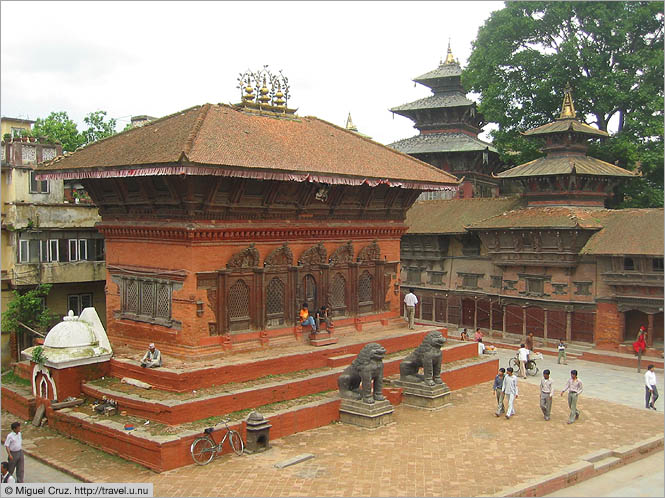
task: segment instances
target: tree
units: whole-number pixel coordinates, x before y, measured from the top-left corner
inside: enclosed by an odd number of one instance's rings
[[[110,117],[108,121],[105,121],[106,111],[101,111],[91,112],[84,118],[84,122],[88,125],[88,129],[82,132],[82,134],[85,138],[85,143],[90,143],[115,134],[116,133],[115,129],[117,124],[116,119]]]
[[[34,136],[45,136],[51,141],[58,141],[63,144],[63,151],[72,152],[85,143],[84,137],[79,133],[75,122],[70,119],[65,111],[59,112],[52,112],[44,119],[38,118],[33,126],[32,132]]]
[[[625,197],[620,207],[663,206],[663,4],[656,2],[507,2],[504,9],[494,12],[479,30],[463,79],[465,86],[481,95],[479,109],[487,120],[498,124],[498,129],[491,134],[507,165],[519,164],[540,156],[537,142],[528,142],[518,133],[551,121],[559,114],[565,84],[571,82],[578,117],[604,131],[614,132],[609,140],[591,145],[590,154],[628,169],[641,171],[644,176],[622,187],[619,193]]]
[[[13,298],[8,304],[7,308],[2,314],[2,329],[18,334],[31,333],[23,325],[42,333],[46,334],[54,316],[48,308],[43,306],[43,300],[48,294],[51,288],[51,284],[42,284],[24,293],[20,293],[16,290],[13,291]]]

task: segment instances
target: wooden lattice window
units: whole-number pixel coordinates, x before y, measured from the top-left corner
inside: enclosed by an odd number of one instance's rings
[[[358,299],[360,303],[372,302],[372,276],[366,269],[361,275],[359,279],[358,288]]]
[[[161,324],[171,326],[172,298],[172,283],[156,279],[124,277],[120,279],[121,293],[121,312],[122,318]]]
[[[277,277],[272,278],[267,287],[266,296],[266,309],[268,316],[276,314],[284,314],[284,304],[285,286],[283,281]]]
[[[346,282],[344,277],[341,273],[336,273],[332,280],[329,298],[331,307],[335,308],[346,307]]]
[[[232,319],[249,318],[249,288],[243,280],[238,280],[233,284],[229,290],[228,303],[228,310],[229,318]]]

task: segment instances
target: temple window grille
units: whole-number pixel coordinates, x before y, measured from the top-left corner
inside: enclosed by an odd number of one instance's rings
[[[338,272],[333,278],[331,287],[330,298],[330,306],[334,308],[340,308],[346,306],[346,282],[344,277]]]
[[[372,302],[372,276],[368,271],[364,271],[361,275],[359,279],[358,288],[358,298],[360,303]]]
[[[664,271],[664,258],[654,258],[652,261],[652,267],[653,271],[662,272]]]
[[[228,305],[228,310],[230,320],[237,319],[244,319],[249,318],[249,288],[243,280],[239,280],[231,286],[229,290]]]
[[[491,283],[490,287],[492,288],[496,288],[500,289],[502,286],[502,276],[491,276]]]
[[[463,275],[462,287],[464,288],[468,288],[473,289],[478,288],[478,275]]]
[[[635,270],[635,266],[633,258],[627,257],[625,257],[623,261],[623,269],[631,271],[631,270]]]
[[[537,296],[542,296],[544,293],[544,279],[528,278],[526,280],[526,290],[527,294]]]
[[[121,291],[121,312],[122,318],[171,326],[172,296],[172,282],[155,279],[122,277],[120,281]]]
[[[284,315],[284,304],[285,286],[283,281],[277,277],[273,277],[270,281],[267,287],[266,296],[266,311],[268,318],[272,318],[276,315]]]

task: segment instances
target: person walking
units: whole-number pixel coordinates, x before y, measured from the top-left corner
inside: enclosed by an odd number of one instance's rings
[[[11,475],[16,469],[16,483],[24,483],[24,457],[22,447],[22,441],[21,426],[20,422],[16,421],[11,424],[11,432],[6,436],[5,445],[8,457],[8,471]]]
[[[493,390],[495,394],[497,403],[497,408],[495,414],[498,417],[505,412],[505,408],[504,403],[505,394],[502,389],[503,385],[503,381],[505,376],[505,368],[500,368],[497,375],[495,377],[493,386]]]
[[[533,351],[534,351],[534,342],[533,333],[529,333],[525,341],[526,347],[530,352]]]
[[[543,413],[545,420],[549,422],[550,418],[552,404],[552,398],[554,391],[552,386],[552,382],[550,378],[550,370],[546,368],[543,372],[543,378],[540,383],[540,407]]]
[[[647,372],[645,372],[645,386],[646,392],[645,394],[646,408],[656,410],[655,403],[659,396],[656,384],[656,376],[654,370],[654,365],[650,364],[647,368]]]
[[[557,363],[560,364],[562,359],[565,366],[567,364],[566,353],[566,346],[563,340],[563,338],[560,338],[559,343],[557,347],[558,351],[558,358]]]
[[[520,367],[519,371],[522,378],[526,378],[526,362],[528,361],[528,357],[530,350],[525,347],[525,344],[521,344],[521,346],[518,352],[518,358]]]
[[[418,304],[418,300],[414,293],[414,289],[410,287],[409,293],[405,295],[404,302],[406,306],[406,310],[408,321],[408,329],[414,329],[415,310],[415,306]]]
[[[570,371],[571,375],[561,393],[561,397],[568,390],[568,403],[570,410],[570,415],[567,423],[570,424],[574,423],[579,417],[580,413],[577,409],[577,403],[579,394],[583,391],[583,383],[577,378],[578,372],[574,369]]]
[[[1,469],[1,475],[0,482],[6,484],[13,484],[17,481],[15,479],[9,471],[9,464],[7,461],[3,461],[0,465]]]
[[[506,419],[508,419],[515,414],[514,404],[515,400],[518,396],[517,376],[513,374],[513,367],[508,367],[506,371],[507,374],[504,378],[502,389],[504,395],[508,397],[508,408],[506,412]]]

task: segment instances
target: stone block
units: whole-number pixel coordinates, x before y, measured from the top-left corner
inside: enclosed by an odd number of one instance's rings
[[[310,334],[310,344],[314,346],[319,346],[317,347],[324,346],[338,343],[338,338],[334,337],[331,332],[322,332],[315,334]]]
[[[452,404],[449,402],[450,389],[445,383],[432,386],[427,386],[424,382],[418,383],[399,380],[395,380],[392,384],[403,389],[402,402],[407,405],[431,410],[436,410]]]
[[[342,399],[340,407],[340,419],[342,422],[370,429],[373,429],[393,423],[393,417],[394,409],[391,403],[387,400],[381,401],[376,401],[372,404],[367,404],[360,400]]]

